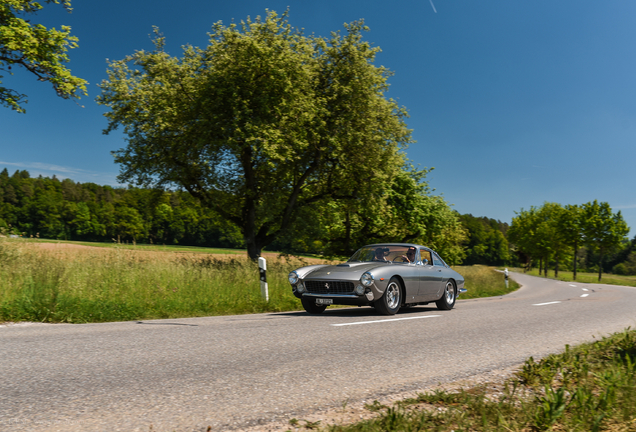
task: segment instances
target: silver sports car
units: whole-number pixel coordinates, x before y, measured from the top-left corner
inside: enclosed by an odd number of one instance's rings
[[[438,308],[444,310],[452,309],[459,294],[464,292],[464,278],[445,263],[436,252],[424,246],[412,244],[387,244],[367,245],[358,250],[347,262],[336,265],[311,265],[294,270],[288,275],[294,295],[300,299],[305,310],[312,315],[322,313],[328,305],[344,305],[373,306],[379,313],[390,315],[397,313],[400,308],[435,302]]]

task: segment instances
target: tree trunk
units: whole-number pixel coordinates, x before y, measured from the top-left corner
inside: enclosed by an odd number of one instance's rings
[[[577,267],[578,247],[578,242],[575,242],[574,247],[574,252],[573,271],[573,278],[574,282],[576,280],[577,272]]]
[[[262,244],[260,244],[256,229],[256,203],[258,192],[256,177],[254,170],[253,151],[249,145],[244,145],[241,154],[241,162],[245,178],[246,192],[245,200],[242,208],[243,229],[242,229],[249,258],[254,261],[258,260],[261,254]]]
[[[555,260],[555,270],[554,277],[557,278],[558,278],[559,264],[559,260],[558,255]]]
[[[601,280],[602,271],[603,255],[603,251],[601,250],[600,252],[599,267],[598,281],[600,282]]]
[[[246,243],[248,256],[252,261],[257,261],[261,254],[261,248],[254,242],[250,242],[248,243],[246,239]]]
[[[245,223],[243,227],[243,234],[244,240],[247,250],[248,257],[253,261],[257,261],[261,255],[261,251],[264,246],[262,240],[258,235],[256,231],[255,223]]]
[[[351,241],[351,232],[352,230],[350,216],[350,212],[347,208],[346,212],[345,227],[345,242],[344,246],[347,253],[348,254],[350,253]]]
[[[539,263],[539,275],[541,275],[543,270],[543,258],[540,258]]]

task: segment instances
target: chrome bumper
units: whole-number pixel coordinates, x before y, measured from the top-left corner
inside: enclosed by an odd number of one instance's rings
[[[305,297],[310,297],[331,298],[343,298],[358,299],[362,297],[362,296],[346,294],[319,294],[307,293],[303,293],[302,296]]]

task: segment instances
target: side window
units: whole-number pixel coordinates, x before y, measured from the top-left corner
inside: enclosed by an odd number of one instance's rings
[[[433,262],[435,266],[441,266],[445,267],[445,264],[437,254],[438,253],[433,253]]]
[[[426,249],[421,249],[420,252],[422,261],[423,263],[425,259],[426,260],[428,261],[427,265],[432,265],[432,262],[431,255],[430,251],[424,250]]]

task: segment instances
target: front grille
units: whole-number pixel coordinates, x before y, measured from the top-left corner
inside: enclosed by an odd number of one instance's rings
[[[348,294],[353,293],[354,287],[354,282],[332,281],[306,281],[304,282],[307,292],[317,294]]]

